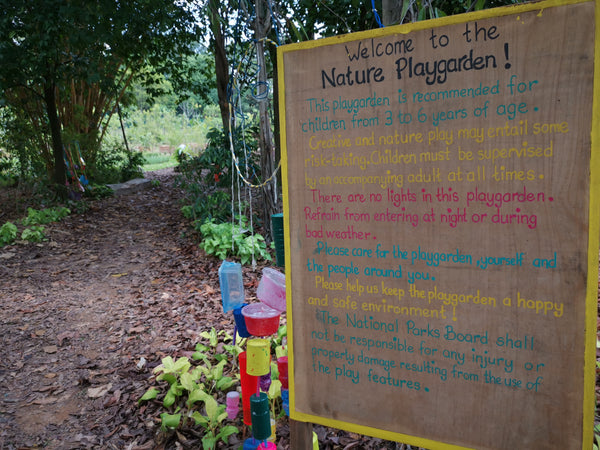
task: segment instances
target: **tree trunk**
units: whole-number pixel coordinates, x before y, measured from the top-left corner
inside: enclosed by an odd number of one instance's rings
[[[382,21],[385,26],[394,25],[399,23],[401,19],[401,15],[403,4],[403,0],[382,0]]]
[[[259,133],[259,143],[261,150],[261,171],[263,180],[265,180],[273,175],[274,167],[273,161],[274,155],[273,139],[269,114],[269,95],[267,81],[266,61],[264,51],[264,39],[270,26],[270,18],[266,13],[263,0],[256,0],[256,33],[257,45],[256,47],[259,70],[258,78],[258,95],[264,94],[264,98],[259,98],[259,118],[260,122]],[[264,236],[270,240],[273,235],[271,228],[271,217],[275,212],[275,201],[276,195],[274,187],[274,181],[271,179],[263,185],[262,189],[263,205],[263,221],[267,236]]]
[[[62,196],[66,196],[66,171],[63,153],[63,145],[61,133],[61,126],[57,111],[55,86],[51,83],[44,84],[44,97],[52,139],[52,145],[54,160],[53,181],[58,194]]]
[[[214,42],[214,49],[215,69],[218,98],[224,133],[228,132],[230,125],[230,114],[228,97],[227,93],[229,80],[229,66],[225,46],[225,39],[221,27],[221,23],[219,19],[218,1],[212,0],[208,3],[210,27],[212,31]]]

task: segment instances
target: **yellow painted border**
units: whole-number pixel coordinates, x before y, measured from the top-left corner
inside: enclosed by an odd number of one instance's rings
[[[594,53],[595,57],[591,133],[588,263],[588,273],[586,297],[584,382],[583,397],[583,424],[582,435],[583,449],[591,449],[594,435],[595,403],[598,287],[600,232],[600,16],[599,12],[600,0],[545,0],[545,1],[509,6],[426,21],[376,29],[278,47],[277,54],[279,88],[282,182],[284,221],[284,230],[290,229],[287,145],[284,53],[363,39],[386,36],[392,34],[407,34],[414,31],[464,23],[471,21],[537,11],[542,15],[544,9],[582,3],[595,2],[595,22]],[[295,412],[294,360],[293,351],[289,351],[289,399],[290,417],[294,420],[309,422],[393,441],[401,442],[430,449],[449,450],[472,450],[465,447],[418,437],[407,435],[303,413]],[[293,277],[286,277],[287,300],[288,344],[293,350],[293,322],[292,303]],[[291,236],[285,231],[285,267],[291,267]]]
[[[596,354],[598,299],[598,288],[600,229],[600,95],[600,0],[596,0],[595,23],[594,82],[594,88],[592,104],[590,182],[589,227],[588,258],[588,278],[586,302],[586,336],[584,384],[583,427],[583,442],[589,442],[589,448],[592,448],[595,416]]]

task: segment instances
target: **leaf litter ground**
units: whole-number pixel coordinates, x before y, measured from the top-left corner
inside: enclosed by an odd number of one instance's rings
[[[0,337],[3,353],[0,365],[0,450],[37,448],[58,449],[158,449],[201,448],[200,435],[180,433],[165,437],[159,430],[159,402],[139,406],[137,401],[151,385],[152,371],[165,356],[189,356],[200,339],[199,334],[212,328],[233,332],[233,317],[222,313],[217,270],[221,262],[203,253],[194,242],[187,224],[180,211],[182,193],[175,188],[173,171],[169,169],[147,174],[148,178],[158,180],[150,189],[92,202],[89,210],[45,227],[48,241],[39,244],[23,243],[0,248]],[[401,445],[315,425],[321,449],[378,449],[405,448]],[[262,267],[243,267],[247,296],[254,295]],[[0,195],[0,221],[17,220],[6,191]],[[289,449],[289,429],[285,418],[277,423],[278,449]],[[243,435],[238,437],[219,448],[238,448]],[[239,420],[234,424],[242,428]]]

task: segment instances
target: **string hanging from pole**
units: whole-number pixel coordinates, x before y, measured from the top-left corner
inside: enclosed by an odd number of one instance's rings
[[[235,226],[235,193],[236,185],[232,178],[237,178],[238,206],[238,224],[236,233],[242,234],[246,231],[250,231],[251,235],[252,265],[256,266],[255,248],[256,238],[254,231],[253,189],[261,189],[272,182],[276,193],[276,178],[281,166],[280,160],[270,174],[260,182],[251,163],[251,156],[246,139],[246,116],[242,103],[242,90],[248,93],[253,100],[257,102],[269,101],[270,88],[268,82],[258,80],[261,68],[253,56],[256,51],[258,42],[264,42],[277,46],[279,41],[279,24],[273,12],[271,1],[267,0],[268,7],[276,37],[277,43],[265,37],[259,40],[248,40],[245,51],[238,53],[241,55],[237,66],[232,66],[228,88],[228,99],[230,118],[228,125],[229,150],[231,155],[232,197],[231,204],[232,222]],[[242,199],[242,193],[249,201],[249,230],[244,230]],[[243,32],[241,24],[244,14],[238,14],[238,20],[234,28],[235,42],[240,43],[240,47],[244,45],[241,38]],[[244,8],[244,12],[256,17],[254,13]],[[252,22],[247,17],[245,23]]]

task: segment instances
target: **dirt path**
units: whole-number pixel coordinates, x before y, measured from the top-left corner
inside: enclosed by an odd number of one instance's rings
[[[187,230],[179,211],[180,194],[173,186],[173,174],[168,172],[148,176],[159,180],[159,185],[135,194],[114,197],[93,203],[91,209],[82,214],[73,214],[60,223],[47,226],[49,241],[39,244],[19,244],[0,249],[0,340],[3,348],[0,369],[0,449],[35,448],[153,448],[155,423],[143,423],[137,409],[137,400],[147,387],[146,383],[152,368],[166,355],[192,349],[199,332],[229,320],[221,314],[217,274],[218,261],[203,257],[200,265],[197,247],[181,235]]]

